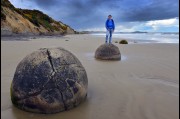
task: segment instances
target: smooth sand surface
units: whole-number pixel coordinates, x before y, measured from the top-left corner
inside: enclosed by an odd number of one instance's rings
[[[94,59],[94,54],[97,47],[104,43],[104,39],[103,38],[87,35],[66,35],[68,36],[57,38],[40,38],[29,41],[1,41],[1,114],[2,119],[178,119],[179,117],[179,44],[155,44],[151,43],[145,44],[134,44],[122,45],[115,43],[114,44],[119,47],[121,53],[122,59],[121,61],[101,61]],[[40,48],[44,48],[45,47],[62,47],[73,53],[81,62],[85,68],[88,76],[88,96],[86,101],[77,107],[71,110],[54,114],[38,114],[22,111],[13,106],[10,99],[10,85],[17,65],[26,55]]]

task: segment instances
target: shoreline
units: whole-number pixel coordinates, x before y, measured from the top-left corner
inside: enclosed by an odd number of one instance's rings
[[[31,39],[46,38],[61,37],[66,36],[64,35],[23,35],[19,34],[17,35],[5,35],[1,36],[1,41],[26,41]]]
[[[105,41],[105,33],[104,35],[88,34],[71,34],[55,35],[24,35],[18,34],[18,35],[2,36],[1,37],[1,41],[28,41],[36,39],[51,39],[49,40],[54,39],[63,38],[67,36],[79,36],[77,35],[91,36],[95,38],[95,37],[99,39],[104,39]],[[123,40],[127,40],[128,42],[128,44],[134,44],[138,43],[139,45],[139,43],[143,44],[150,43],[166,43],[175,44],[179,44],[179,40],[177,41],[167,41],[165,38],[164,41],[160,41],[159,39],[159,42],[156,38],[156,40],[149,39],[149,40],[147,39],[145,40],[141,38],[133,38],[125,36],[121,36],[122,35],[124,34],[119,34],[117,35],[121,35],[117,37],[118,36],[113,36],[112,38],[112,42],[116,44],[120,44],[119,43],[119,41]],[[132,35],[136,34],[134,33],[132,34],[130,35]],[[139,35],[142,34],[141,32]],[[116,43],[117,41],[118,43]]]

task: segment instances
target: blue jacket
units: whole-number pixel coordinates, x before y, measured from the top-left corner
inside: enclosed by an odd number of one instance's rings
[[[115,29],[115,25],[113,19],[111,19],[111,21],[108,19],[107,18],[105,25],[106,29],[113,29],[114,30]]]

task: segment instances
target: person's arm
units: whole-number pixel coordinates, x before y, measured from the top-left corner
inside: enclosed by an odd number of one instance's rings
[[[105,25],[105,26],[108,31],[108,20],[106,20]]]
[[[113,30],[115,30],[115,27],[114,20],[112,20],[113,22]]]

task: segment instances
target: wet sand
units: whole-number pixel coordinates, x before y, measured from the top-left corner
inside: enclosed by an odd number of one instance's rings
[[[52,38],[42,38],[32,39],[29,41],[1,41],[1,114],[2,119],[178,119],[179,117],[179,44],[168,44],[152,43],[144,44],[138,43],[134,44],[122,45],[115,43],[114,44],[119,47],[121,53],[122,59],[121,61],[113,61],[109,62],[105,61],[101,61],[94,59],[94,55],[96,48],[104,42],[103,38],[87,35],[67,35],[66,37]],[[78,57],[85,68],[88,76],[88,96],[86,101],[77,107],[68,111],[62,112],[55,114],[38,114],[22,111],[13,106],[10,99],[10,85],[17,65],[26,55],[40,48],[44,48],[45,47],[62,47],[68,50]],[[119,39],[114,39],[115,41]]]

